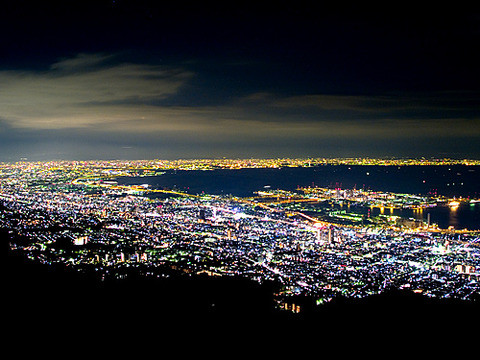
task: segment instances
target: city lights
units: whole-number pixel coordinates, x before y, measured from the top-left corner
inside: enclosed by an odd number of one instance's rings
[[[297,295],[311,296],[321,305],[340,295],[353,298],[360,298],[381,293],[389,288],[408,289],[430,297],[470,299],[477,298],[480,290],[480,236],[478,231],[459,231],[438,228],[429,223],[414,222],[391,215],[392,208],[426,208],[436,205],[437,201],[453,206],[461,204],[458,200],[352,189],[309,187],[293,191],[264,189],[249,198],[203,194],[195,194],[143,185],[119,185],[115,179],[119,176],[140,176],[172,169],[204,169],[273,166],[305,166],[305,160],[221,160],[162,161],[106,161],[29,163],[1,164],[0,200],[4,209],[0,219],[1,226],[13,232],[12,251],[20,252],[33,261],[45,264],[68,264],[80,270],[93,270],[102,277],[125,278],[125,268],[136,269],[144,276],[165,276],[165,268],[190,276],[203,275],[228,277],[239,276],[258,282],[273,281],[282,285],[275,296],[279,306],[298,313],[299,307],[288,302],[289,297]],[[369,209],[377,207],[382,211],[378,219],[340,210],[355,205]],[[311,206],[328,201],[340,208],[322,215]]]

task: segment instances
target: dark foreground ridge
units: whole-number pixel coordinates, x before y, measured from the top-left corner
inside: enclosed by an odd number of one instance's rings
[[[140,275],[135,271],[129,272],[125,279],[119,280],[112,278],[100,279],[97,274],[85,273],[59,265],[45,265],[32,262],[9,250],[7,232],[1,232],[2,292],[6,299],[3,307],[13,322],[32,321],[39,321],[51,323],[61,323],[65,321],[81,322],[85,323],[98,321],[117,322],[125,324],[144,324],[157,321],[173,321],[198,317],[213,318],[226,315],[240,317],[247,315],[251,317],[276,316],[273,305],[272,290],[268,285],[261,285],[245,279],[214,278],[206,276],[187,277],[179,275],[164,279],[150,278]]]
[[[298,314],[276,308],[273,299],[273,287],[269,284],[260,285],[250,280],[232,278],[218,278],[198,276],[190,277],[181,276],[165,279],[147,278],[132,272],[123,280],[107,279],[102,281],[93,274],[83,273],[64,267],[35,264],[9,251],[7,232],[1,232],[2,288],[4,296],[3,310],[8,316],[10,326],[23,327],[29,324],[56,326],[62,328],[66,326],[85,327],[102,324],[121,325],[123,329],[154,324],[193,322],[222,324],[255,323],[270,324],[290,322],[294,324],[308,323],[341,328],[347,326],[359,329],[366,324],[372,323],[392,327],[414,324],[431,327],[453,321],[458,325],[479,320],[480,307],[478,303],[428,298],[414,293],[396,290],[362,299],[350,299],[338,298],[327,304],[318,306],[309,298],[294,299],[295,303],[301,305],[302,311]]]

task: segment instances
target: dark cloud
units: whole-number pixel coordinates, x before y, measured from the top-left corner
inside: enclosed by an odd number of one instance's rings
[[[363,6],[286,3],[265,6],[227,3],[219,6],[139,0],[63,2],[39,2],[31,6],[20,0],[5,5],[0,14],[0,30],[6,35],[0,44],[0,155],[6,158],[20,154],[48,158],[115,157],[258,156],[281,156],[390,155],[449,153],[480,157],[480,151],[473,145],[480,135],[479,102],[480,88],[479,56],[480,24],[478,13],[438,7],[424,11],[400,5],[372,11]]]
[[[425,92],[410,91],[398,93],[385,93],[378,95],[349,95],[313,94],[288,97],[265,97],[259,101],[274,107],[300,113],[310,113],[314,117],[337,121],[356,119],[420,120],[419,125],[424,120],[453,119],[480,119],[480,92],[473,91]]]
[[[384,144],[407,144],[414,141],[418,144],[408,149],[421,148],[420,143],[431,145],[436,139],[445,144],[444,140],[452,137],[466,139],[480,136],[478,94],[472,91],[436,92],[403,92],[374,95],[326,94],[299,94],[287,96],[281,92],[257,92],[255,86],[245,88],[239,94],[227,87],[230,95],[217,99],[214,95],[217,90],[208,82],[199,82],[198,63],[190,67],[186,61],[180,66],[123,62],[118,55],[105,53],[95,54],[82,54],[56,61],[43,71],[12,70],[0,72],[0,98],[2,117],[0,137],[4,137],[3,150],[6,154],[18,151],[40,157],[65,157],[72,158],[102,156],[111,157],[155,157],[198,154],[218,156],[262,153],[269,156],[306,153],[313,157],[316,152],[346,153],[361,148],[378,153]],[[191,95],[205,96],[209,101],[189,102],[184,89],[189,89]]]

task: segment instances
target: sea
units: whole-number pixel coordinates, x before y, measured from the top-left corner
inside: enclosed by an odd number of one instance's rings
[[[253,196],[256,191],[267,189],[280,189],[294,191],[299,187],[317,186],[347,189],[351,188],[419,195],[441,195],[451,198],[480,199],[480,166],[454,165],[385,166],[343,165],[323,165],[312,167],[260,168],[199,170],[166,170],[163,175],[139,177],[119,177],[117,180],[119,184],[131,185],[136,184],[147,184],[153,188],[164,189],[175,189],[194,194],[231,195],[241,197]],[[409,209],[397,210],[392,215],[425,220],[430,213],[430,222],[437,224],[439,228],[446,229],[450,227],[457,229],[480,230],[480,203],[461,202],[458,208],[439,206],[418,211]],[[371,211],[380,211],[379,208]]]

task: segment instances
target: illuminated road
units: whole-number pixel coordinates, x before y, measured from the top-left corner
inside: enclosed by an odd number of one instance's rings
[[[148,188],[140,185],[122,185],[107,183],[102,183],[94,182],[86,178],[78,178],[72,181],[72,184],[106,188],[113,190],[121,190],[127,192],[160,193],[170,194],[187,197],[199,198],[201,196],[173,190],[155,189]],[[456,229],[450,230],[434,228],[420,229],[412,232],[414,234],[429,233],[452,234],[473,234],[478,233],[478,230],[458,230]],[[326,227],[332,225],[341,226],[347,228],[361,229],[361,226],[348,225],[339,225],[335,223],[320,220],[298,211],[288,212],[292,216],[299,216],[315,224],[320,224]],[[254,198],[233,198],[238,202],[246,204],[253,207],[258,206],[266,210],[276,213],[280,213],[284,211],[277,209],[263,203],[250,200]],[[253,215],[244,214],[245,217],[250,217],[259,219],[279,222],[296,225],[296,223],[284,220],[266,218]],[[279,202],[274,202],[271,204],[294,202],[301,201],[310,202],[321,201],[316,197],[315,199],[299,199],[283,200]],[[474,243],[468,243],[457,240],[454,242],[480,247],[480,244]],[[232,210],[219,207],[208,206],[221,211],[232,212]],[[399,230],[389,226],[390,230],[398,231]]]
[[[77,185],[86,185],[96,187],[108,188],[112,190],[123,190],[127,192],[137,191],[138,192],[143,192],[164,193],[189,197],[193,197],[197,198],[200,196],[172,190],[154,189],[150,189],[144,186],[138,185],[120,185],[116,184],[104,183],[93,182],[85,178],[78,178],[74,180],[73,179],[72,184]]]

